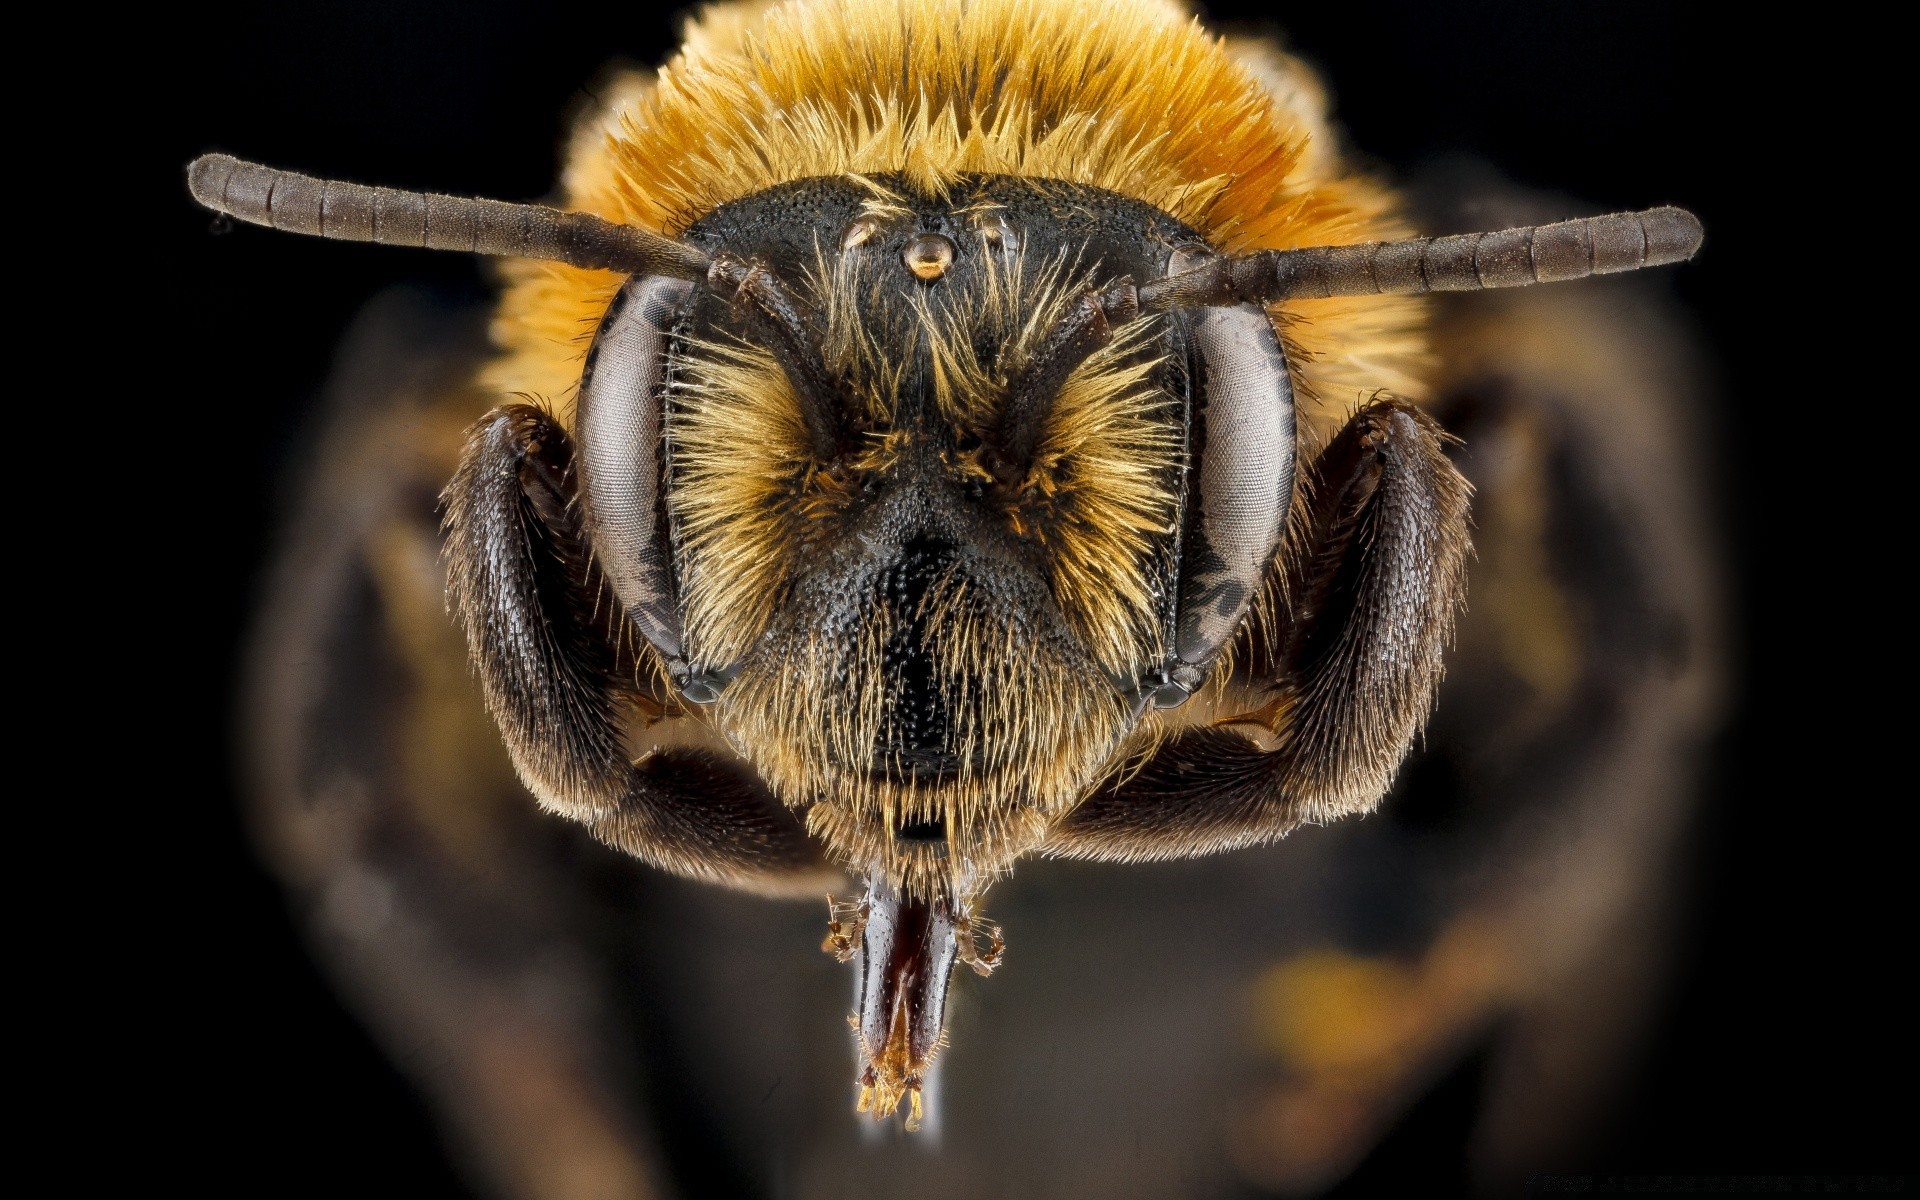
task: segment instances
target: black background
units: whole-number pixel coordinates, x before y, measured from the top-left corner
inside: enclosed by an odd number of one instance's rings
[[[613,60],[652,63],[670,49],[678,18],[635,5],[361,2],[176,13],[132,31],[149,82],[104,93],[90,80],[70,89],[107,107],[112,157],[82,171],[142,239],[107,263],[146,317],[80,352],[110,365],[131,421],[98,418],[98,428],[130,431],[132,517],[115,534],[151,594],[124,596],[95,559],[62,588],[108,595],[94,627],[120,633],[82,725],[100,725],[102,707],[153,748],[82,765],[111,781],[106,839],[131,862],[86,896],[105,914],[76,933],[80,959],[102,968],[81,1097],[114,1096],[129,1138],[153,1136],[136,1169],[188,1172],[212,1191],[464,1193],[424,1109],[309,964],[279,890],[253,859],[238,817],[230,734],[233,665],[300,441],[343,325],[370,295],[403,281],[481,300],[482,268],[455,255],[345,245],[242,229],[222,238],[186,199],[181,168],[194,154],[217,149],[320,174],[521,200],[549,191],[565,120]],[[1211,7],[1217,19],[1276,23],[1324,71],[1353,144],[1401,175],[1454,151],[1481,155],[1522,182],[1579,196],[1600,210],[1681,202],[1706,220],[1706,252],[1674,279],[1716,361],[1720,517],[1739,578],[1739,672],[1733,721],[1716,746],[1711,793],[1691,834],[1696,865],[1682,958],[1621,1113],[1591,1158],[1568,1171],[1888,1171],[1912,1164],[1910,992],[1895,979],[1912,958],[1910,883],[1892,871],[1914,792],[1881,775],[1909,753],[1885,728],[1911,705],[1864,695],[1862,679],[1898,690],[1909,640],[1879,598],[1891,557],[1912,538],[1874,531],[1875,480],[1900,470],[1876,406],[1889,364],[1847,353],[1858,303],[1784,280],[1797,259],[1777,238],[1851,228],[1822,178],[1859,167],[1823,150],[1814,126],[1845,117],[1808,47],[1751,43],[1706,10],[1647,0],[1543,5],[1521,0]],[[1395,1136],[1408,1171],[1458,1155],[1465,1118],[1443,1096]],[[64,434],[91,437],[84,404],[57,415]]]

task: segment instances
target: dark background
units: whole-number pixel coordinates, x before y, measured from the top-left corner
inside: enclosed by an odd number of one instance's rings
[[[1216,20],[1274,22],[1326,75],[1351,142],[1402,177],[1449,153],[1472,152],[1529,184],[1584,198],[1599,211],[1677,202],[1698,211],[1709,229],[1705,253],[1674,280],[1716,362],[1720,521],[1729,536],[1740,621],[1733,720],[1715,746],[1711,790],[1690,835],[1695,869],[1680,961],[1621,1112],[1592,1157],[1566,1169],[1620,1172],[1892,1171],[1913,1164],[1910,991],[1895,978],[1912,961],[1911,876],[1894,870],[1914,792],[1882,775],[1908,751],[1886,728],[1912,706],[1865,698],[1862,679],[1898,691],[1909,639],[1877,600],[1888,556],[1913,540],[1873,530],[1877,480],[1901,471],[1873,405],[1888,380],[1850,365],[1852,301],[1782,281],[1781,235],[1829,231],[1823,173],[1855,169],[1823,153],[1804,120],[1843,120],[1808,47],[1763,46],[1701,9],[1666,3],[1405,2],[1208,7]],[[115,801],[112,841],[131,863],[100,896],[127,964],[106,970],[105,1058],[81,1091],[123,1097],[158,1154],[215,1188],[465,1194],[424,1109],[309,963],[277,886],[252,857],[238,814],[231,741],[234,662],[313,403],[344,325],[364,300],[393,283],[423,284],[478,302],[487,292],[480,265],[458,257],[242,231],[218,238],[184,194],[183,165],[215,148],[311,172],[458,193],[534,199],[550,189],[565,121],[613,60],[653,63],[671,47],[678,18],[640,6],[483,1],[213,8],[154,20],[134,33],[151,82],[107,95],[120,171],[109,204],[136,210],[147,239],[120,278],[145,316],[101,349],[133,411],[131,548],[157,602],[111,598],[104,619],[148,634],[128,705],[137,735],[153,738],[151,781]],[[1457,1157],[1469,1114],[1443,1094],[1397,1132],[1394,1159],[1413,1171]]]

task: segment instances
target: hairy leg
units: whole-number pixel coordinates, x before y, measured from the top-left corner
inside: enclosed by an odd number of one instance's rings
[[[709,752],[665,749],[632,763],[625,734],[645,702],[630,661],[624,661],[614,639],[625,618],[589,573],[590,557],[573,496],[573,452],[567,433],[538,407],[513,405],[494,410],[471,429],[459,470],[445,492],[449,601],[465,632],[486,699],[521,778],[545,808],[588,825],[599,838],[660,868],[700,879],[762,889],[787,890],[797,882],[825,878],[818,850],[797,819],[745,770]]]
[[[1317,461],[1307,517],[1281,552],[1288,573],[1282,625],[1272,644],[1256,647],[1253,667],[1269,688],[1266,702],[1243,720],[1185,732],[1168,740],[1142,768],[1091,796],[1055,827],[1047,851],[1061,856],[1129,861],[1196,856],[1275,839],[1299,825],[1369,810],[1380,800],[1431,706],[1464,584],[1469,486],[1443,455],[1444,433],[1429,417],[1395,401],[1370,404],[1352,418]],[[1257,724],[1273,734],[1265,746],[1249,735]]]

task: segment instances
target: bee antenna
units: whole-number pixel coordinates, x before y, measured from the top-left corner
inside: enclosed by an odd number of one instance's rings
[[[1492,232],[1258,252],[1214,259],[1195,269],[1149,281],[1137,289],[1140,313],[1182,308],[1271,303],[1294,299],[1468,291],[1564,281],[1679,263],[1692,258],[1702,244],[1703,226],[1692,213],[1674,206]]]
[[[1010,473],[1031,455],[1054,393],[1071,370],[1111,339],[1114,327],[1142,316],[1176,309],[1274,303],[1294,299],[1468,291],[1564,281],[1678,263],[1692,258],[1702,244],[1703,226],[1691,212],[1671,206],[1484,233],[1255,252],[1237,256],[1207,256],[1199,266],[1135,285],[1125,278],[1098,292],[1087,290],[1049,330],[1025,371],[1009,385],[1005,415],[996,440],[996,474]]]
[[[636,227],[610,222],[586,213],[561,211],[546,206],[447,196],[321,179],[244,161],[222,153],[197,157],[188,168],[188,188],[202,206],[253,224],[325,238],[557,261],[579,267],[692,279],[704,277],[709,258],[693,246]]]

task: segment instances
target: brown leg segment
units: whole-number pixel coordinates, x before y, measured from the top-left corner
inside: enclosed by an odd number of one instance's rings
[[[1430,709],[1456,612],[1464,594],[1469,486],[1443,455],[1444,433],[1431,419],[1402,403],[1375,402],[1354,416],[1315,464],[1316,487],[1304,522],[1282,552],[1289,585],[1278,644],[1256,653],[1256,667],[1271,689],[1268,702],[1252,717],[1275,735],[1271,748],[1262,747],[1231,723],[1186,732],[1166,742],[1141,770],[1090,796],[1054,829],[1047,852],[1065,857],[1133,861],[1197,856],[1271,840],[1297,827],[1369,810],[1378,803]]]
[[[661,751],[634,765],[628,757],[624,735],[641,699],[630,665],[622,662],[607,631],[625,619],[587,576],[589,557],[573,496],[573,454],[569,437],[546,413],[529,405],[497,408],[471,429],[460,467],[445,494],[449,595],[486,697],[520,777],[545,808],[587,824],[599,838],[658,867],[695,878],[764,890],[788,890],[799,882],[830,878],[799,821],[742,768],[707,752]]]

